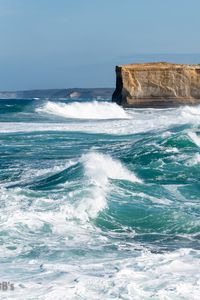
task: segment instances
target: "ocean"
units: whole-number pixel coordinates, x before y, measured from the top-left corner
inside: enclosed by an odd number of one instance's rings
[[[47,100],[41,99],[14,100],[0,100],[0,267],[0,299],[36,299],[61,300],[66,299],[107,300],[111,299],[138,300],[149,299],[160,300],[200,299],[200,128],[200,106],[188,106],[164,109],[124,109],[108,100]]]

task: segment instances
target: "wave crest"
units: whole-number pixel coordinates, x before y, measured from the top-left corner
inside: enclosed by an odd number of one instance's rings
[[[51,114],[67,118],[86,119],[128,119],[129,117],[128,115],[123,108],[114,103],[104,102],[96,102],[98,101],[79,103],[80,102],[67,103],[69,104],[59,102],[59,103],[52,102],[48,101],[44,106],[37,109],[36,111],[39,112]]]
[[[78,206],[78,211],[87,211],[87,215],[90,217],[95,218],[99,212],[105,208],[107,204],[106,200],[106,196],[109,191],[109,179],[118,179],[127,180],[133,182],[142,182],[137,177],[124,166],[123,166],[121,162],[112,158],[111,156],[103,154],[96,152],[91,152],[86,154],[81,157],[81,161],[84,166],[85,174],[89,181],[89,185],[91,185],[91,194],[88,198],[81,201]]]

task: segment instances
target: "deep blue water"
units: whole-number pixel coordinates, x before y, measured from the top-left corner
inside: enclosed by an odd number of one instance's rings
[[[0,279],[14,283],[15,290],[2,294],[3,299],[33,299],[199,299],[200,291],[199,266],[200,246],[200,107],[182,107],[170,109],[124,109],[108,101],[78,101],[14,100],[0,100],[0,258],[1,262]]]

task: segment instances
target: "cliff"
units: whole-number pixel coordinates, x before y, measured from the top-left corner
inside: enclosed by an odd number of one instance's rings
[[[167,107],[188,104],[200,104],[200,65],[174,64],[161,62],[159,63],[132,64],[126,65],[116,66],[116,88],[111,99],[115,102],[126,107]]]

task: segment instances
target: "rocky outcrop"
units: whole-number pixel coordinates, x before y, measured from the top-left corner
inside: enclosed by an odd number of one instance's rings
[[[131,64],[127,65],[116,66],[116,88],[113,94],[112,100],[121,105],[127,107],[167,107],[188,104],[200,104],[200,65],[173,64],[161,62],[159,63]]]

